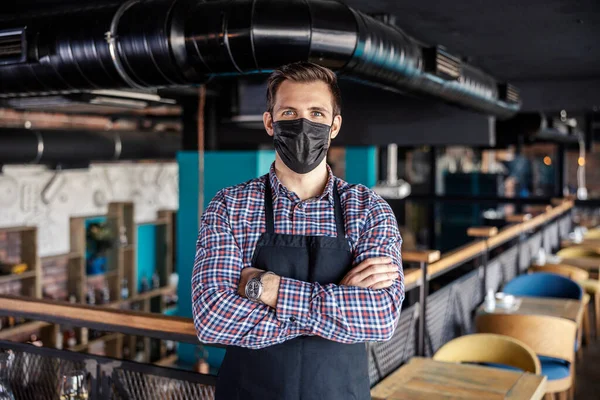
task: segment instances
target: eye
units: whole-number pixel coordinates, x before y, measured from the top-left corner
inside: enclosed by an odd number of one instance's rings
[[[318,117],[320,117],[324,116],[323,113],[322,113],[319,111],[314,111],[312,112],[313,116]]]
[[[291,110],[286,110],[284,111],[283,111],[282,115],[285,116],[294,116],[295,112]]]

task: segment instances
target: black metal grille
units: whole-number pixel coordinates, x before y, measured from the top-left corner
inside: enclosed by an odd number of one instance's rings
[[[561,218],[559,222],[559,234],[561,238],[566,238],[570,232],[572,223],[571,218],[568,214],[567,216]]]
[[[527,242],[529,247],[529,251],[530,257],[528,261],[528,265],[530,263],[532,258],[536,256],[542,244],[542,234],[543,233],[539,232],[529,238]]]
[[[460,335],[469,334],[473,332],[472,311],[477,307],[480,302],[481,290],[479,272],[476,270],[471,272],[459,279],[453,284],[454,286],[455,306],[458,326]]]
[[[531,252],[530,247],[527,241],[526,241],[519,243],[519,268],[520,272],[526,271],[529,268],[532,255],[531,256],[530,250]]]
[[[501,263],[499,259],[495,259],[488,263],[487,268],[486,286],[486,290],[492,289],[495,293],[497,291],[501,285],[503,281],[502,271],[501,267]]]
[[[32,345],[0,341],[0,349],[9,349],[14,353],[15,357],[6,377],[2,377],[5,385],[8,382],[17,400],[59,400],[61,378],[66,372],[83,371],[87,376],[87,384],[90,399],[149,400],[159,399],[180,400],[186,399],[203,400],[213,400],[216,376],[199,374],[195,372],[112,359],[88,354],[45,348],[39,348]]]
[[[214,399],[214,386],[209,386],[194,382],[184,381],[156,375],[148,374],[122,369],[118,369],[113,372],[113,380],[111,398],[115,400],[161,400],[165,399],[174,400],[194,399],[201,400],[210,400]]]
[[[5,377],[11,387],[16,399],[21,400],[51,400],[59,398],[61,377],[66,373],[78,370],[86,370],[88,373],[96,370],[97,365],[93,360],[89,363],[56,357],[45,356],[41,354],[34,354],[20,349],[16,349],[11,345],[3,348],[6,349],[10,348],[15,357]]]
[[[499,256],[499,260],[502,266],[503,283],[505,283],[511,280],[516,276],[516,272],[518,251],[516,246],[504,252],[504,253]]]
[[[369,371],[371,384],[374,384],[393,371],[409,359],[415,355],[416,339],[416,317],[415,313],[418,308],[418,304],[414,305],[402,310],[400,318],[392,339],[386,342],[369,343]]]
[[[456,320],[456,308],[454,305],[455,296],[453,296],[453,289],[454,285],[449,285],[429,296],[427,302],[427,313],[426,317],[428,340],[426,340],[426,355],[430,357],[445,343],[458,335]]]

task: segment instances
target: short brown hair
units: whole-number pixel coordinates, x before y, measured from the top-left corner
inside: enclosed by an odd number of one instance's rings
[[[341,114],[341,94],[337,82],[337,76],[333,71],[325,67],[309,62],[297,62],[282,66],[273,71],[269,77],[267,83],[267,107],[269,112],[272,113],[274,108],[276,92],[283,81],[288,80],[296,82],[303,82],[308,83],[316,81],[321,81],[325,83],[329,86],[332,96],[333,116]]]

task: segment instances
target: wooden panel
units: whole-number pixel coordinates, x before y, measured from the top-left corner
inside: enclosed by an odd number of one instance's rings
[[[17,316],[23,316],[34,319],[44,320],[55,323],[69,323],[73,325],[81,325],[96,329],[118,331],[127,333],[134,329],[143,331],[145,335],[168,339],[197,343],[195,328],[192,319],[120,310],[45,300],[44,301],[16,296],[0,296],[0,314],[4,313]]]
[[[28,265],[28,269],[34,272],[34,279],[25,281],[22,282],[22,294],[28,296],[39,298],[42,298],[42,277],[41,264],[38,255],[38,251],[37,228],[21,231],[21,259]]]
[[[421,262],[432,263],[440,259],[440,250],[425,250],[421,251],[402,251],[402,260],[408,262]]]
[[[404,274],[404,281],[405,289],[407,289],[418,284],[419,284],[421,276],[422,276],[421,270],[418,268],[404,268],[403,272]]]
[[[484,226],[480,227],[472,227],[468,228],[467,233],[467,235],[471,237],[488,238],[494,236],[498,233],[498,228],[496,227],[491,227]]]
[[[372,399],[379,400],[397,400],[454,399],[540,399],[544,392],[546,378],[542,376],[479,366],[439,362],[428,359],[416,357],[374,387],[371,392]]]
[[[76,297],[77,302],[82,303],[85,301],[85,260],[83,256],[79,256],[75,258],[69,258],[67,265],[67,273],[68,275],[67,288],[69,295],[74,294]]]
[[[506,217],[506,221],[512,223],[519,223],[530,220],[533,216],[530,214],[512,214],[514,215],[509,215]]]

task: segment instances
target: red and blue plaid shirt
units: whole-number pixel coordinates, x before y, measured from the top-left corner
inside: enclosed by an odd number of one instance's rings
[[[329,179],[323,194],[317,198],[304,201],[281,184],[272,165],[268,175],[220,191],[209,204],[202,217],[192,280],[192,296],[194,320],[199,340],[205,343],[217,343],[253,348],[263,348],[303,335],[316,335],[334,341],[346,343],[390,340],[396,326],[404,296],[404,288],[401,257],[401,238],[395,217],[388,203],[363,185],[352,185],[334,177],[328,165]],[[267,177],[272,185],[276,233],[310,236],[336,236],[333,191],[333,185],[337,183],[346,226],[346,237],[350,244],[355,266],[368,258],[388,256],[397,265],[400,276],[389,288],[377,290],[332,284],[324,285],[281,277],[276,309],[249,300],[238,295],[237,290],[242,268],[250,267],[253,253],[259,237],[265,230],[264,193]]]

